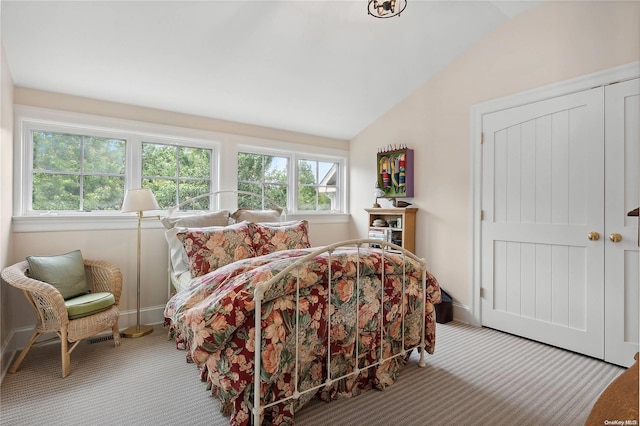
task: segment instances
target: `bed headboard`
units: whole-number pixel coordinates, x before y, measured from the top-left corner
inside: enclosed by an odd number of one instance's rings
[[[240,190],[219,190],[190,198],[167,210],[167,215],[159,219],[167,229],[177,226],[191,227],[224,226],[243,221],[256,222],[283,222],[287,220],[287,210],[271,199],[262,195]],[[245,207],[239,201],[241,197],[253,197],[260,200],[261,209],[256,209],[249,207]],[[236,206],[235,211],[217,208],[222,205],[221,197],[227,197],[225,205]],[[186,206],[192,207],[187,209],[181,209]]]
[[[286,207],[281,206],[273,200],[261,194],[256,194],[251,192],[239,190],[221,190],[203,194],[188,199],[168,209],[168,215],[170,216],[180,211],[182,207],[189,205],[193,206],[189,211],[207,211],[212,210],[213,207],[220,207],[220,197],[226,195],[234,195],[236,200],[236,209],[242,209],[243,207],[237,204],[237,200],[242,196],[253,197],[262,201],[261,204],[263,209],[266,207],[281,211],[286,221],[287,212]],[[202,206],[202,201],[209,198],[209,202],[206,208],[195,208]]]

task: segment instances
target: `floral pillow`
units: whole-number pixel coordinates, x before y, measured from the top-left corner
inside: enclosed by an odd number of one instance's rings
[[[255,257],[255,251],[252,244],[251,233],[247,223],[243,222],[225,227],[197,228],[188,228],[177,232],[176,236],[183,244],[188,260],[189,270],[192,278],[204,275],[218,268],[238,260]]]
[[[308,222],[305,220],[302,221],[278,224],[249,223],[252,233],[252,242],[257,256],[268,254],[278,251],[292,249],[309,248],[310,244],[308,234]]]

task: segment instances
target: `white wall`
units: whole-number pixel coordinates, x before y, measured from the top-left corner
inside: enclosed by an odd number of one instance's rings
[[[4,268],[9,262],[11,243],[12,184],[13,128],[13,82],[3,46],[0,42],[0,201],[0,269]],[[9,313],[5,303],[8,298],[8,288],[3,283],[0,287],[0,348],[4,349],[10,337],[10,328]],[[4,371],[7,360],[2,355],[3,349],[0,353],[0,371]]]
[[[478,103],[640,60],[640,2],[549,2],[515,18],[493,32],[351,141],[351,212],[355,226],[355,236],[366,236],[367,218],[363,209],[371,205],[371,194],[375,176],[375,163],[377,148],[391,143],[406,144],[415,150],[415,196],[412,201],[418,209],[417,222],[416,254],[425,257],[431,271],[454,299],[463,314],[471,301],[472,284],[470,266],[471,250],[470,107]]]

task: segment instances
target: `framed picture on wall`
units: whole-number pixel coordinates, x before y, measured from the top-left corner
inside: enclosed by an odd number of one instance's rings
[[[414,197],[414,186],[413,182],[414,170],[414,153],[413,149],[403,148],[399,149],[384,150],[377,153],[377,175],[378,185],[384,192],[384,197]]]

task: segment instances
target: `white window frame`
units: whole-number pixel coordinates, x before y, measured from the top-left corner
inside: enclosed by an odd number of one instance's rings
[[[219,156],[221,141],[224,137],[219,134],[197,130],[118,119],[32,107],[16,105],[15,109],[14,172],[13,210],[14,228],[16,232],[34,232],[52,230],[84,230],[129,228],[125,224],[129,215],[114,211],[79,212],[71,211],[43,212],[30,210],[32,190],[33,156],[32,131],[46,131],[122,139],[126,141],[125,190],[139,187],[141,182],[142,146],[143,142],[211,149],[211,188],[217,188],[220,162]],[[164,211],[157,211],[146,214],[159,214]]]
[[[21,212],[24,216],[61,214],[60,211],[51,212],[35,211],[30,209],[33,185],[33,143],[32,132],[37,132],[65,134],[69,134],[84,137],[97,137],[121,140],[125,140],[125,153],[126,163],[130,162],[128,154],[130,143],[126,135],[105,132],[97,130],[89,132],[84,129],[71,128],[57,124],[42,125],[38,125],[34,123],[26,123],[24,129],[25,153],[29,153],[25,157],[26,163],[23,176],[25,184],[20,201],[22,207]],[[65,210],[64,214],[74,215],[99,214],[113,214],[117,212],[109,211],[89,212],[77,210]],[[124,176],[126,189],[127,172],[125,167]],[[80,172],[83,176],[91,175]]]
[[[145,143],[161,145],[208,149],[212,151],[211,155],[209,175],[210,175],[210,191],[215,191],[214,187],[214,183],[217,182],[216,171],[219,167],[220,162],[217,154],[219,150],[218,147],[215,147],[203,145],[202,141],[189,140],[186,144],[186,139],[176,140],[156,137],[152,138],[148,137],[142,137],[138,146],[135,147],[139,150],[139,157],[140,161],[139,166],[136,171],[138,174],[135,178],[135,182],[142,182],[142,144]]]
[[[240,152],[263,155],[275,156],[288,158],[287,185],[288,185],[287,198],[287,209],[287,214],[296,217],[304,217],[304,215],[314,216],[337,215],[347,215],[347,201],[346,176],[347,158],[346,154],[340,155],[336,152],[321,153],[320,150],[301,151],[299,146],[294,149],[265,148],[261,146],[241,144],[237,147],[235,165],[237,178],[237,154]],[[323,211],[299,210],[297,205],[298,193],[298,160],[303,160],[329,162],[337,163],[339,168],[338,179],[336,185],[338,193],[337,200],[339,207],[337,210],[329,212]],[[233,188],[237,188],[237,184]]]
[[[237,149],[235,160],[235,171],[236,179],[239,171],[237,167],[237,158],[239,153],[243,153],[284,158],[287,158],[287,180],[286,184],[287,192],[287,205],[291,205],[290,197],[291,189],[291,154],[266,149],[262,149],[252,146],[242,146]],[[260,184],[263,185],[267,184],[264,180],[264,173]],[[233,189],[237,189],[238,181],[236,180],[236,185]],[[289,209],[286,205],[280,207],[286,207]]]
[[[304,161],[315,162],[317,167],[318,163],[322,162],[338,164],[338,168],[337,172],[338,176],[336,182],[336,193],[335,200],[336,208],[331,210],[332,211],[342,212],[341,194],[342,190],[340,183],[343,172],[343,168],[339,161],[325,158],[320,160],[316,157],[306,156],[299,156],[294,167],[297,174],[298,172],[298,165],[300,161]],[[319,190],[323,185],[318,182],[314,184],[305,186],[316,188],[316,194],[318,194]],[[321,210],[301,210],[306,213],[319,214],[325,212]],[[296,184],[296,209],[297,207],[298,193],[300,188],[300,184]],[[296,182],[299,182],[299,177],[297,176]],[[316,208],[318,203],[316,199]]]
[[[127,141],[125,180],[125,189],[138,188],[141,181],[141,152],[142,142],[169,144],[212,149],[211,174],[211,191],[237,188],[237,155],[239,151],[267,155],[275,155],[289,158],[288,184],[290,189],[287,202],[288,206],[287,218],[291,220],[306,219],[313,223],[345,223],[349,221],[348,148],[340,149],[233,134],[157,124],[21,105],[14,105],[14,166],[13,203],[13,232],[25,232],[85,230],[130,229],[130,220],[135,214],[123,214],[115,211],[58,213],[50,215],[26,211],[31,195],[32,153],[30,134],[32,130],[56,131],[119,138]],[[338,184],[341,210],[333,212],[296,211],[297,191],[297,159],[337,162],[341,170]],[[144,227],[161,228],[160,221],[146,221]],[[221,204],[219,208],[233,209],[238,207],[228,200],[226,205]],[[144,213],[149,215],[166,213],[166,211]]]

